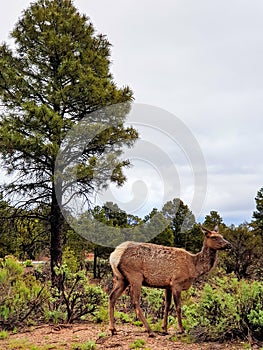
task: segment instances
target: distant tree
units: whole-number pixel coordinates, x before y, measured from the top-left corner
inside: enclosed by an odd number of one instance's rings
[[[16,232],[15,242],[17,247],[15,252],[15,256],[22,260],[30,259],[34,260],[46,253],[50,247],[48,227],[44,222],[36,218],[31,217],[32,213],[25,212],[25,217],[18,217],[14,218],[14,225]]]
[[[50,209],[45,218],[50,223],[51,247],[51,268],[53,285],[59,285],[59,278],[55,272],[55,267],[62,264],[63,225],[65,221],[61,210],[62,198],[68,184],[65,185],[59,176],[55,176],[55,166],[58,153],[67,132],[82,119],[90,116],[90,123],[94,122],[91,112],[110,105],[132,101],[132,91],[127,87],[117,88],[109,71],[110,61],[110,44],[104,35],[97,35],[92,24],[86,16],[80,15],[70,0],[39,0],[26,9],[11,34],[15,42],[14,49],[9,48],[5,43],[0,46],[0,100],[4,108],[0,117],[0,151],[2,155],[2,164],[8,173],[16,176],[12,182],[4,186],[4,194],[16,201],[16,207],[22,210],[29,210],[39,205],[45,205]],[[107,127],[94,137],[84,149],[80,159],[74,159],[76,173],[74,193],[88,196],[95,188],[106,187],[110,180],[121,186],[125,180],[122,169],[129,164],[129,160],[119,160],[123,145],[131,147],[138,136],[133,128],[124,126],[125,117],[129,109],[128,105],[122,110],[118,110],[118,123],[109,127],[112,115],[103,114],[100,119]],[[104,171],[98,171],[98,163],[110,161],[110,166],[105,166]],[[87,122],[85,133],[90,129]]]
[[[65,230],[63,242],[63,258],[66,251],[66,254],[69,250],[73,254],[76,264],[78,265],[78,269],[83,269],[85,266],[86,252],[88,252],[92,250],[93,249],[93,245],[83,237],[74,231],[69,225],[65,225],[64,231]]]
[[[99,219],[103,222],[103,221],[109,225],[115,227],[115,226],[122,227],[127,227],[129,226],[128,221],[128,216],[126,212],[118,207],[118,205],[112,202],[106,202],[102,207],[98,215],[95,213],[96,207],[94,211],[93,209],[93,214],[94,218]]]
[[[256,203],[256,211],[253,212],[253,216],[254,220],[252,224],[255,229],[257,230],[261,237],[261,243],[263,246],[263,186],[257,193],[257,195],[255,199]]]
[[[150,240],[150,243],[152,243],[167,246],[173,246],[174,244],[174,235],[172,230],[171,225],[167,225],[167,226],[162,232],[158,233],[155,237]],[[153,216],[155,216],[158,212],[158,211],[155,207],[144,219],[145,222],[147,222],[151,220]]]
[[[220,264],[224,266],[224,267],[228,273],[234,272],[239,279],[246,278],[259,278],[262,274],[263,270],[262,259],[262,254],[261,241],[259,235],[256,234],[255,230],[253,230],[249,224],[244,223],[236,227],[233,225],[224,229],[224,237],[231,242],[232,247],[230,253],[223,253],[223,257],[221,260]]]
[[[46,226],[42,221],[33,216],[36,214],[39,216],[40,208],[30,211],[20,211],[20,216],[16,217],[16,208],[12,206],[7,202],[3,200],[0,200],[0,223],[1,227],[0,234],[0,257],[11,254],[22,260],[29,259],[35,259],[45,251],[46,251],[49,246],[48,228]]]
[[[188,237],[186,247],[186,249],[193,253],[196,253],[200,251],[202,247],[204,239],[204,235],[202,230],[200,224],[195,223],[190,231],[188,231]]]
[[[207,214],[203,223],[203,226],[207,228],[212,230],[215,226],[220,226],[220,228],[226,227],[225,226],[222,218],[217,211],[210,211],[210,213],[208,216]]]
[[[97,206],[91,211],[93,219],[95,222],[94,227],[94,231],[95,243],[96,241],[96,235],[104,236],[104,230],[107,230],[107,226],[117,228],[115,229],[121,228],[125,228],[129,227],[128,218],[127,213],[119,208],[118,205],[112,202],[107,202],[101,207]],[[93,278],[100,278],[98,262],[100,258],[107,259],[109,255],[113,250],[113,248],[107,246],[107,240],[105,237],[105,246],[94,244],[93,245],[94,258],[93,263]],[[104,224],[106,226],[96,225],[100,223]]]
[[[3,200],[3,196],[1,194],[0,197],[0,224],[1,228],[0,233],[0,258],[2,258],[6,255],[15,253],[17,249],[16,232],[17,234],[14,224],[13,220],[10,220],[10,218],[14,212],[14,209],[7,201]]]
[[[260,237],[259,245],[258,249],[259,248],[261,252],[259,260],[261,276],[262,276],[263,270],[263,186],[257,193],[257,195],[255,199],[256,203],[256,209],[253,213],[253,219],[255,220],[252,220],[251,226],[254,230],[254,235]]]
[[[191,239],[191,231],[195,223],[195,218],[194,216],[186,204],[182,203],[184,202],[178,198],[176,198],[171,201],[168,201],[163,207],[161,211],[165,218],[171,222],[169,226],[173,233],[173,245],[178,247],[182,247],[188,249],[189,243]]]

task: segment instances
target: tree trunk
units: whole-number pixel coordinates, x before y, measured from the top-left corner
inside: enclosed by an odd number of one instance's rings
[[[93,278],[96,279],[97,277],[97,269],[98,253],[98,247],[95,247],[94,250],[94,257],[93,272]]]
[[[64,220],[59,203],[61,203],[61,198],[59,189],[58,189],[56,184],[56,193],[55,191],[55,187],[53,184],[52,193],[51,214],[50,218],[51,230],[51,244],[50,248],[51,262],[51,273],[52,287],[56,287],[60,290],[61,289],[62,275],[57,275],[54,268],[59,267],[62,265],[62,256],[63,228],[63,224]]]

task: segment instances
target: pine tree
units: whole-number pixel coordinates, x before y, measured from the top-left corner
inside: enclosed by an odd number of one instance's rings
[[[216,211],[210,211],[210,214],[205,216],[205,219],[203,223],[203,226],[208,228],[209,229],[213,230],[215,226],[220,226],[221,230],[222,229],[226,226],[225,225],[223,222],[223,220],[219,213]]]
[[[189,240],[191,231],[195,222],[195,218],[194,216],[186,204],[184,204],[182,200],[178,198],[176,198],[164,204],[162,211],[164,217],[170,221],[170,227],[173,233],[174,239],[173,245],[177,247],[182,247],[187,249],[189,244]]]
[[[4,109],[1,114],[0,125],[0,149],[3,165],[9,174],[15,175],[13,182],[4,186],[5,195],[14,197],[17,208],[31,209],[38,205],[45,205],[50,209],[46,217],[50,223],[51,245],[51,268],[53,285],[59,285],[54,268],[62,264],[62,236],[64,220],[61,208],[65,185],[59,177],[55,180],[55,168],[57,155],[67,132],[84,118],[90,117],[90,123],[94,122],[92,112],[107,106],[132,101],[132,91],[127,87],[117,88],[109,71],[110,59],[110,44],[105,36],[96,34],[93,25],[87,17],[79,13],[70,0],[39,0],[24,11],[11,34],[15,42],[15,49],[11,49],[6,43],[0,46],[0,98]],[[119,112],[118,123],[101,131],[85,148],[79,161],[75,188],[88,196],[96,186],[107,186],[106,175],[110,175],[110,180],[120,185],[126,180],[122,172],[123,167],[129,165],[129,161],[120,161],[119,157],[123,145],[132,146],[138,136],[136,131],[131,127],[124,127],[126,108]],[[92,176],[98,160],[103,158],[104,153],[109,157],[104,161],[110,160],[111,166],[106,172]],[[105,125],[111,125],[107,114],[103,116]]]
[[[263,186],[257,193],[257,195],[255,199],[256,203],[256,211],[253,212],[253,218],[256,219],[252,222],[252,226],[256,229],[257,234],[259,234],[261,238],[261,243],[262,249],[263,251]]]
[[[254,222],[259,229],[263,231],[263,186],[257,193],[257,195],[255,199],[256,203],[256,211],[253,212],[253,217],[255,220]]]

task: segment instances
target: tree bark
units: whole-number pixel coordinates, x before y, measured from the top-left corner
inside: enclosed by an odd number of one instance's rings
[[[56,274],[55,269],[56,267],[60,267],[62,264],[62,258],[63,226],[64,220],[59,203],[61,204],[61,188],[58,188],[58,185],[56,185],[56,192],[53,184],[52,192],[51,215],[50,214],[51,234],[51,244],[50,248],[51,262],[51,273],[52,287],[56,287],[60,290],[61,289],[62,275]]]
[[[95,247],[94,250],[94,257],[93,272],[93,278],[96,279],[97,277],[97,269],[98,253],[98,247]]]

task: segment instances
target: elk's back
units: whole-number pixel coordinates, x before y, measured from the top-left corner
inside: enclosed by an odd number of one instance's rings
[[[166,288],[176,282],[181,283],[186,283],[187,287],[191,284],[195,274],[195,268],[193,262],[193,258],[194,256],[183,249],[171,247],[167,247],[148,243],[124,242],[116,248],[110,257],[110,262],[115,276],[121,276],[129,281],[133,278],[142,278],[142,283],[147,286]]]

